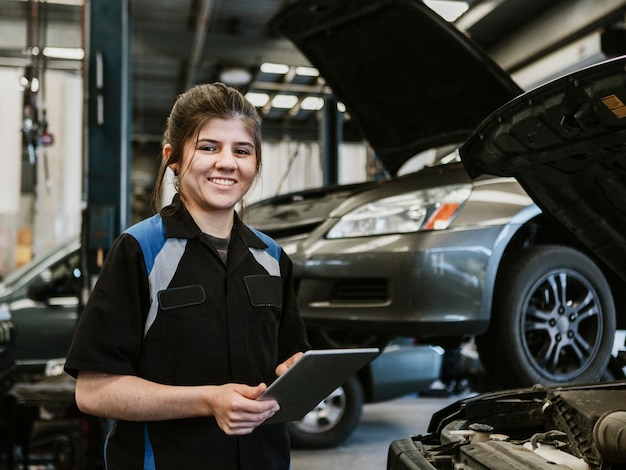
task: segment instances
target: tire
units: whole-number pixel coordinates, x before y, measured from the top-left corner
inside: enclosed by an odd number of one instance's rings
[[[353,432],[360,420],[363,406],[363,391],[359,381],[356,376],[352,376],[348,381],[338,388],[319,404],[301,420],[288,423],[288,429],[291,440],[292,448],[303,448],[314,449],[335,447],[346,440]]]
[[[527,387],[535,384],[552,385],[595,382],[601,378],[610,360],[616,327],[615,309],[611,291],[603,274],[590,258],[575,249],[563,246],[535,246],[512,254],[503,260],[494,294],[490,327],[484,336],[477,338],[479,354],[487,372],[504,387]]]

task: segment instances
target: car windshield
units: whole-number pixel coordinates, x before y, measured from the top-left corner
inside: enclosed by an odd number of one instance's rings
[[[39,272],[42,264],[47,263],[49,259],[59,252],[63,251],[71,243],[67,242],[51,249],[38,256],[28,263],[13,271],[4,277],[0,282],[0,291],[7,287],[12,285],[31,273]]]
[[[459,148],[461,144],[455,144],[447,146],[429,149],[414,156],[405,162],[400,168],[398,172],[398,176],[414,173],[419,171],[426,167],[428,167],[456,162],[460,162]]]

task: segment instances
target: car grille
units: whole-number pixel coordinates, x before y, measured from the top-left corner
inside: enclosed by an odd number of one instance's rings
[[[374,302],[378,303],[388,301],[388,289],[386,279],[353,279],[351,280],[344,280],[337,282],[332,290],[331,299],[332,302],[363,302],[368,303]]]
[[[389,300],[388,280],[381,278],[334,279],[321,279],[297,278],[293,280],[297,296],[304,295],[307,303],[320,305],[339,304],[387,304]]]

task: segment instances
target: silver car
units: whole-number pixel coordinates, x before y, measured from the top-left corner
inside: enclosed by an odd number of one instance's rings
[[[626,281],[626,214],[624,203],[626,199],[626,57],[620,57],[573,73],[530,92],[500,108],[481,124],[461,149],[462,160],[473,177],[485,172],[515,176],[533,198],[560,226],[596,254],[598,264],[611,270],[622,282]],[[545,387],[539,386],[478,395],[452,404],[433,415],[425,435],[392,441],[388,455],[387,468],[395,470],[449,468],[480,469],[529,468],[536,469],[624,469],[626,464],[623,435],[625,431],[626,382],[620,381]],[[596,292],[592,279],[581,276],[579,267],[555,277],[552,292],[558,292],[560,300],[555,302],[550,295],[530,297],[523,325],[535,318],[553,321],[554,342],[575,345],[581,352],[601,349],[594,340],[614,328],[613,318],[602,313],[603,322],[595,321],[598,330],[588,343],[581,338],[566,339],[568,329],[577,332],[575,325],[600,316],[599,306],[594,304]],[[587,289],[587,296],[578,302],[564,302],[572,296],[569,282],[566,291],[558,290],[569,277]],[[516,366],[511,362],[512,345],[490,360]],[[580,263],[578,252],[571,251],[572,262]],[[502,319],[495,319],[493,324],[502,326]]]
[[[473,180],[460,162],[430,167],[398,178],[397,172],[408,159],[429,149],[444,149],[464,141],[489,113],[521,93],[517,85],[466,37],[418,1],[407,0],[355,2],[351,1],[304,0],[287,7],[273,20],[273,25],[296,44],[320,72],[356,122],[390,175],[389,179],[344,187],[329,187],[280,196],[251,206],[245,221],[280,240],[294,260],[300,308],[315,346],[383,345],[395,336],[411,336],[452,350],[468,338],[475,338],[480,357],[491,379],[499,386],[520,386],[594,381],[606,375],[616,330],[625,320],[616,316],[616,303],[623,300],[612,291],[614,277],[597,258],[538,208],[514,178],[485,175]]]

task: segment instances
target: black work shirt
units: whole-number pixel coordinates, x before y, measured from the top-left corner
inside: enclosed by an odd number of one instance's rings
[[[219,385],[227,383],[241,383],[254,386],[262,382],[269,384],[275,379],[275,367],[295,353],[309,348],[293,289],[292,264],[284,251],[269,237],[246,226],[236,215],[225,264],[208,238],[202,232],[181,204],[174,214],[154,216],[132,227],[117,239],[107,257],[101,273],[79,322],[66,362],[66,370],[75,377],[80,369],[125,375],[135,375],[158,383],[176,385]],[[285,469],[289,467],[289,441],[285,425],[262,425],[246,436],[228,436],[218,427],[214,417],[143,422],[118,421],[108,438],[105,454],[109,470],[205,468],[236,469]]]

